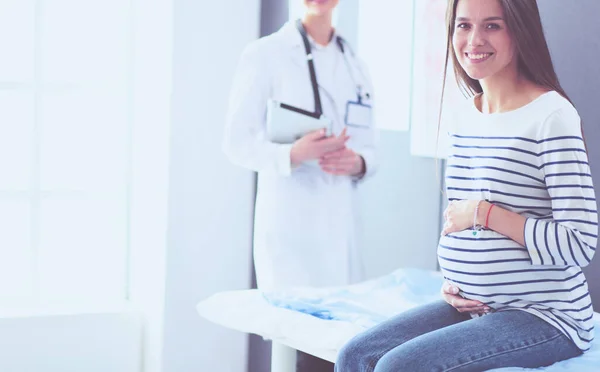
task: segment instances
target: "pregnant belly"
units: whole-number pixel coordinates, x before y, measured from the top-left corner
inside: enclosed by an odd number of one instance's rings
[[[507,293],[506,288],[516,284],[516,278],[521,279],[534,280],[540,276],[538,271],[531,264],[527,250],[515,241],[493,231],[479,231],[475,237],[470,229],[460,232],[441,237],[438,246],[438,260],[444,277],[461,289],[461,294],[467,298],[475,298],[479,300],[488,300],[487,296],[495,294]]]

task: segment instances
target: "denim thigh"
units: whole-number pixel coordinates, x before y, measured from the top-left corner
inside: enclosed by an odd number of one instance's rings
[[[433,331],[414,338],[388,351],[378,362],[374,370],[375,372],[408,371],[412,372],[427,371],[451,371],[456,372],[479,371],[507,367],[536,368],[545,366],[580,355],[582,353],[572,341],[558,329],[535,315],[519,310],[512,310],[493,313]]]
[[[358,335],[352,339],[340,350],[335,366],[335,372],[372,372],[380,358],[385,354],[408,341],[424,334],[468,320],[471,316],[460,313],[454,308],[442,300],[408,310]]]

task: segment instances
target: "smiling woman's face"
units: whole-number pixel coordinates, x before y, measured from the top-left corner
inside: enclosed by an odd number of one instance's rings
[[[516,54],[513,41],[505,22],[502,8],[498,0],[459,0],[457,7],[452,41],[457,60],[468,75],[473,79],[480,80],[493,76],[509,68],[516,68],[517,64],[515,60]]]

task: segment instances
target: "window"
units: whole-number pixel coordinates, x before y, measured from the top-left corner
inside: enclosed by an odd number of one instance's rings
[[[77,0],[0,0],[0,50],[4,51],[0,63],[0,306],[9,307],[118,302],[125,300],[127,291],[128,236],[131,160],[132,84],[130,80],[131,26],[130,3],[122,0],[85,1]]]

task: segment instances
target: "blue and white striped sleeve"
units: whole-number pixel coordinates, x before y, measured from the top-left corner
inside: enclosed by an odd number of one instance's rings
[[[527,218],[525,225],[525,245],[529,253],[532,265],[587,266],[595,254],[598,235],[598,215],[595,196],[588,158],[581,130],[580,118],[573,107],[559,109],[547,118],[540,128],[538,152],[539,163],[552,204],[552,218]]]

